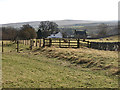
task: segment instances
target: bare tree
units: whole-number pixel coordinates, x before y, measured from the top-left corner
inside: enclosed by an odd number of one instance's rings
[[[58,32],[59,31],[58,26],[55,22],[45,21],[41,21],[43,22],[40,22],[39,28],[37,34],[38,34],[38,38],[42,37],[46,37],[52,33],[54,32]]]
[[[37,36],[36,32],[34,28],[28,24],[24,25],[23,25],[20,30],[19,33],[19,38],[22,39],[33,39],[37,37]]]
[[[18,30],[12,27],[2,27],[2,39],[5,40],[16,40],[18,31],[16,31]]]

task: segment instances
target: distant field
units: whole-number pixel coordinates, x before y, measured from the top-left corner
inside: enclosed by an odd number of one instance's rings
[[[58,27],[61,28],[70,28],[75,29],[79,29],[85,26],[66,26],[64,27]]]
[[[15,46],[15,44],[11,44],[6,46],[4,51],[5,51],[2,56],[2,67],[3,75],[2,73],[3,79],[3,88],[117,88],[118,86],[118,75],[114,73],[117,71],[118,59],[117,55],[118,56],[117,52],[106,51],[102,51],[84,48],[78,49],[64,49],[52,47],[50,48],[41,48],[35,49],[31,52],[28,48],[28,46],[23,46],[21,43],[20,47],[21,49],[19,53],[16,53]],[[93,63],[91,65],[89,64],[92,59]],[[111,74],[115,74],[116,75],[113,75]]]

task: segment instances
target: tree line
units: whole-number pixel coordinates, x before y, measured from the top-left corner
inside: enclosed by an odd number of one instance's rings
[[[25,40],[39,38],[37,39],[44,38],[45,38],[51,34],[55,32],[58,32],[59,31],[58,26],[56,23],[48,21],[43,21],[41,22],[40,22],[39,26],[38,31],[34,31],[36,30],[31,26],[32,25],[26,24],[19,28],[9,27],[1,27],[0,30],[2,30],[2,39],[5,40],[14,40],[12,41],[17,40]]]
[[[59,29],[57,24],[54,22],[46,21],[42,21],[41,23],[40,21],[39,27],[37,31],[30,25],[28,24],[26,24],[19,28],[9,27],[0,27],[0,32],[2,29],[2,39],[5,40],[14,40],[12,41],[17,40],[24,40],[33,39],[38,38],[36,39],[46,38],[50,35],[54,33],[56,33],[60,31],[60,29]],[[98,37],[104,37],[106,36],[108,32],[108,28],[109,26],[103,23],[101,24],[100,24],[97,26],[99,30],[97,36]],[[64,30],[62,31],[63,37],[65,37],[67,36],[66,30]],[[70,35],[70,29],[68,30],[69,32]],[[1,38],[1,33],[0,36]]]

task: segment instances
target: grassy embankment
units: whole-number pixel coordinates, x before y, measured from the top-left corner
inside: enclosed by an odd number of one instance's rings
[[[3,79],[3,87],[6,88],[21,88],[19,87],[26,88],[52,88],[75,88],[73,87],[79,88],[77,87],[84,88],[105,88],[103,87],[110,88],[117,88],[118,86],[118,77],[117,73],[118,73],[117,69],[118,61],[117,52],[105,51],[101,51],[90,49],[85,48],[77,49],[71,49],[51,48],[35,49],[31,51],[25,48],[29,46],[19,46],[22,48],[20,52],[21,53],[16,53],[15,49],[15,45],[9,45],[4,48],[4,52],[2,56],[2,67],[3,75],[2,73]]]

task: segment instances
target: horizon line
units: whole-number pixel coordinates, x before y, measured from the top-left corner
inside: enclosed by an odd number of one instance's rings
[[[5,23],[1,24],[0,22],[0,25],[9,24],[21,23],[34,22],[49,21],[54,21],[52,22],[57,21],[66,21],[64,20],[68,21],[66,20],[71,21],[69,20],[73,21],[71,20],[75,21],[73,20],[78,21],[91,21],[98,22],[102,22],[115,21],[117,22],[120,21],[120,20],[81,20],[77,19],[79,20],[73,19],[63,19],[59,20],[43,20],[39,21],[41,20],[37,21],[25,21],[17,22]]]

